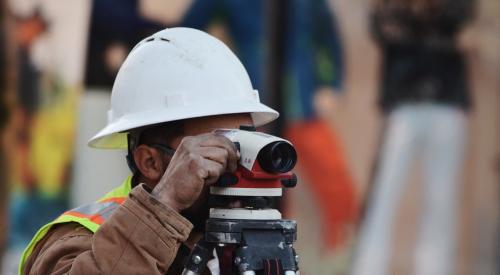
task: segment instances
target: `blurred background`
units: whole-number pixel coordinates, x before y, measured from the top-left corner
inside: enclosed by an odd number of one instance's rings
[[[0,63],[0,274],[15,274],[20,254],[38,228],[61,214],[65,209],[95,200],[122,181],[129,174],[124,152],[89,149],[85,142],[105,124],[111,89],[115,75],[131,48],[143,38],[166,27],[183,26],[206,30],[227,43],[241,59],[248,71],[254,87],[260,91],[262,100],[281,112],[280,120],[264,130],[284,136],[293,142],[299,153],[299,185],[287,191],[283,205],[285,216],[298,220],[299,230],[296,247],[300,255],[301,274],[500,274],[499,188],[500,176],[500,0],[262,0],[1,0]]]

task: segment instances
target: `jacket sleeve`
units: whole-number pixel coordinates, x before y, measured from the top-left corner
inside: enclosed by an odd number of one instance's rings
[[[151,196],[144,186],[140,185],[132,190],[129,197],[101,226],[94,234],[87,230],[77,226],[68,233],[60,234],[56,232],[47,235],[37,246],[28,260],[24,274],[161,274],[165,274],[176,256],[180,243],[186,240],[192,228],[191,223],[172,209],[161,203]],[[58,231],[57,227],[50,230]]]

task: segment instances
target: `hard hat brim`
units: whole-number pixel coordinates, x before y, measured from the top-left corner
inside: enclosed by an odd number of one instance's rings
[[[238,100],[233,102],[229,100],[222,100],[220,103],[200,106],[193,105],[191,106],[185,106],[178,108],[171,108],[163,110],[147,111],[138,114],[136,113],[129,116],[125,115],[121,117],[116,121],[110,123],[93,137],[88,142],[88,146],[101,149],[127,149],[127,132],[132,129],[156,124],[191,118],[202,117],[217,115],[244,113],[250,113],[253,120],[254,126],[258,127],[268,123],[278,118],[279,113],[265,105],[254,101],[244,101]],[[186,107],[191,110],[186,112]]]

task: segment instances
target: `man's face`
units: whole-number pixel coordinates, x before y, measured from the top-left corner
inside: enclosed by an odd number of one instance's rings
[[[220,128],[232,129],[236,129],[243,125],[253,126],[253,122],[250,115],[246,113],[244,114],[235,114],[206,117],[191,119],[184,122],[184,135],[177,138],[174,138],[170,144],[167,144],[172,148],[177,148],[184,136],[193,136],[201,134],[208,133]],[[195,231],[203,231],[204,225],[209,213],[208,203],[209,187],[206,186],[197,200],[192,206],[182,212],[183,215],[193,223]]]

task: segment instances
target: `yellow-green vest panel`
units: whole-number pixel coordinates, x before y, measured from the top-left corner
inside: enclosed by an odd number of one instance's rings
[[[27,258],[31,255],[35,246],[47,233],[53,225],[57,224],[75,222],[81,225],[94,233],[97,231],[101,224],[105,222],[112,214],[125,200],[128,196],[131,190],[131,183],[132,177],[128,176],[124,181],[121,186],[117,187],[95,202],[84,205],[71,210],[67,211],[53,221],[42,227],[35,235],[22,254],[19,267],[19,275],[22,275]]]

